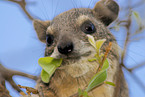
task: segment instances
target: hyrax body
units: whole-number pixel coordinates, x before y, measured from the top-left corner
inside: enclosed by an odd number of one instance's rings
[[[88,62],[88,59],[93,57],[95,53],[95,52],[94,48],[90,45],[88,41],[87,36],[89,34],[95,37],[96,40],[102,39],[106,39],[107,40],[101,49],[102,49],[102,52],[105,52],[105,48],[108,44],[109,42],[113,42],[112,49],[109,54],[108,57],[110,63],[110,67],[107,72],[108,72],[108,75],[107,80],[112,82],[116,84],[116,87],[114,87],[104,84],[96,88],[89,92],[89,96],[94,97],[128,97],[128,92],[122,72],[119,63],[118,47],[114,37],[113,36],[106,27],[117,18],[119,10],[119,5],[118,7],[117,3],[112,0],[101,0],[95,5],[94,9],[84,8],[73,9],[65,12],[57,16],[51,21],[46,21],[34,20],[34,26],[37,33],[38,37],[42,42],[46,43],[46,47],[45,56],[50,56],[56,58],[62,58],[64,59],[62,64],[60,68],[57,69],[55,73],[52,77],[48,85],[47,85],[40,81],[40,83],[38,87],[40,91],[40,95],[46,95],[43,97],[65,97],[75,96],[77,95],[73,95],[77,93],[79,88],[84,89],[88,84],[90,80],[96,72],[98,65],[94,62]],[[41,85],[41,90],[40,88]]]

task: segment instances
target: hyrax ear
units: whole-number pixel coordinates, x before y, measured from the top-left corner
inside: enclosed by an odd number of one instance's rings
[[[40,41],[45,43],[46,41],[46,31],[49,25],[50,25],[50,21],[43,21],[37,20],[33,20],[33,22],[34,28]]]
[[[119,11],[119,5],[113,0],[102,0],[98,2],[95,6],[93,10],[93,11],[99,20],[101,20],[101,22],[103,22],[105,26],[107,26],[111,23],[117,18]]]

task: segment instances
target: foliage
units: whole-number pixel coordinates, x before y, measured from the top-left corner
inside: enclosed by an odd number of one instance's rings
[[[107,81],[103,82],[106,84],[108,84],[114,86],[115,86],[115,84],[111,82]]]
[[[82,91],[79,87],[78,91],[79,97],[89,97],[88,94],[88,92],[86,91]]]
[[[48,83],[53,73],[55,72],[56,68],[60,66],[62,62],[62,59],[55,59],[51,57],[43,57],[45,58],[40,58],[38,61],[38,63],[42,68],[41,74],[41,78],[43,82]]]
[[[96,87],[97,86],[98,86],[104,82],[106,80],[107,76],[107,70],[109,67],[109,63],[107,59],[106,59],[101,70],[101,71],[94,75],[94,76],[89,83],[89,84],[85,91],[87,91],[87,92]]]
[[[93,36],[89,35],[88,36],[88,40],[93,47],[94,47],[96,51],[95,58],[90,59],[88,60],[89,62],[93,61],[97,61],[99,63],[99,67],[96,74],[93,76],[88,85],[86,89],[83,91],[79,89],[78,91],[79,95],[79,97],[83,96],[84,97],[88,97],[88,95],[87,95],[89,91],[98,86],[101,84],[105,83],[110,85],[115,86],[115,84],[111,82],[108,82],[106,81],[107,77],[107,70],[109,67],[109,63],[106,57],[108,55],[106,54],[102,54],[100,51],[100,50],[102,46],[106,40],[107,39],[103,39],[95,41]],[[105,51],[108,52],[110,51]]]
[[[113,83],[109,82],[103,82],[106,81],[107,77],[107,70],[109,67],[109,63],[106,57],[107,55],[106,56],[100,52],[100,50],[102,46],[106,40],[107,39],[103,39],[95,41],[93,36],[89,35],[88,36],[88,40],[92,46],[93,46],[96,51],[95,58],[89,59],[90,63],[92,61],[96,61],[98,62],[100,66],[98,67],[101,69],[98,69],[97,73],[93,76],[89,83],[87,87],[84,91],[80,90],[80,89],[78,90],[79,96],[88,97],[88,92],[94,88],[100,85],[101,84],[105,83],[110,85],[115,86]],[[42,68],[41,74],[41,78],[43,82],[48,83],[52,75],[55,71],[61,64],[62,63],[62,59],[57,59],[50,57],[43,57],[45,58],[40,58],[38,61],[38,63]]]
[[[142,25],[141,18],[138,12],[134,11],[132,11],[132,13],[138,25],[141,26]]]

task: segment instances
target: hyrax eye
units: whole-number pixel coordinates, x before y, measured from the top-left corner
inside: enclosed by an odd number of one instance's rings
[[[92,34],[92,33],[96,32],[96,29],[93,23],[89,21],[87,21],[83,23],[81,27],[81,29],[84,33],[88,34]]]
[[[54,40],[54,36],[49,34],[46,36],[46,40],[47,46],[51,46],[52,45]]]

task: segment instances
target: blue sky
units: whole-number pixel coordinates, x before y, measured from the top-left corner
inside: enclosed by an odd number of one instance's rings
[[[4,1],[0,1],[0,30],[1,28],[0,35],[0,62],[6,67],[11,69],[20,71],[34,75],[39,75],[41,69],[37,62],[40,57],[43,57],[44,53],[45,45],[39,41],[35,32],[31,21],[29,21],[18,5],[8,2]],[[93,8],[93,7],[98,0],[92,0],[89,4],[90,0],[37,0],[26,0],[29,2],[34,2],[36,3],[27,5],[27,8],[30,13],[37,19],[46,20],[52,20],[54,16],[58,15],[60,13],[75,7],[86,7]],[[128,49],[129,51],[127,54],[125,62],[128,64],[127,67],[132,67],[141,62],[141,61],[145,61],[145,50],[144,42],[145,44],[145,40],[143,37],[143,39],[139,41],[135,41],[131,43]],[[125,74],[125,79],[126,77],[129,86],[130,92],[130,97],[145,97],[145,90],[142,90],[142,89],[129,74],[129,73],[124,70]],[[36,83],[32,80],[28,80],[27,78],[15,76],[14,79],[17,84],[21,84],[21,85],[34,87]],[[142,67],[132,72],[137,75],[139,79],[143,82],[144,87],[145,85],[145,66]],[[121,47],[123,46],[123,39],[125,35],[123,32],[126,30],[122,28],[118,32],[116,31],[112,31],[112,32],[117,38],[118,42]],[[19,96],[16,91],[12,89],[12,87],[7,82],[7,87],[13,97],[19,97]],[[142,18],[144,19],[145,15],[142,11],[145,7],[141,6],[141,7],[132,10],[138,11],[140,13]],[[120,5],[125,7],[126,5],[125,4],[126,0],[117,0],[117,1]],[[120,13],[119,18],[125,19],[124,13]],[[131,30],[134,30],[137,26],[135,20],[133,24],[135,27]],[[138,37],[143,36],[145,36],[144,32],[142,35],[138,35]],[[137,0],[133,0],[133,5],[136,1]]]

